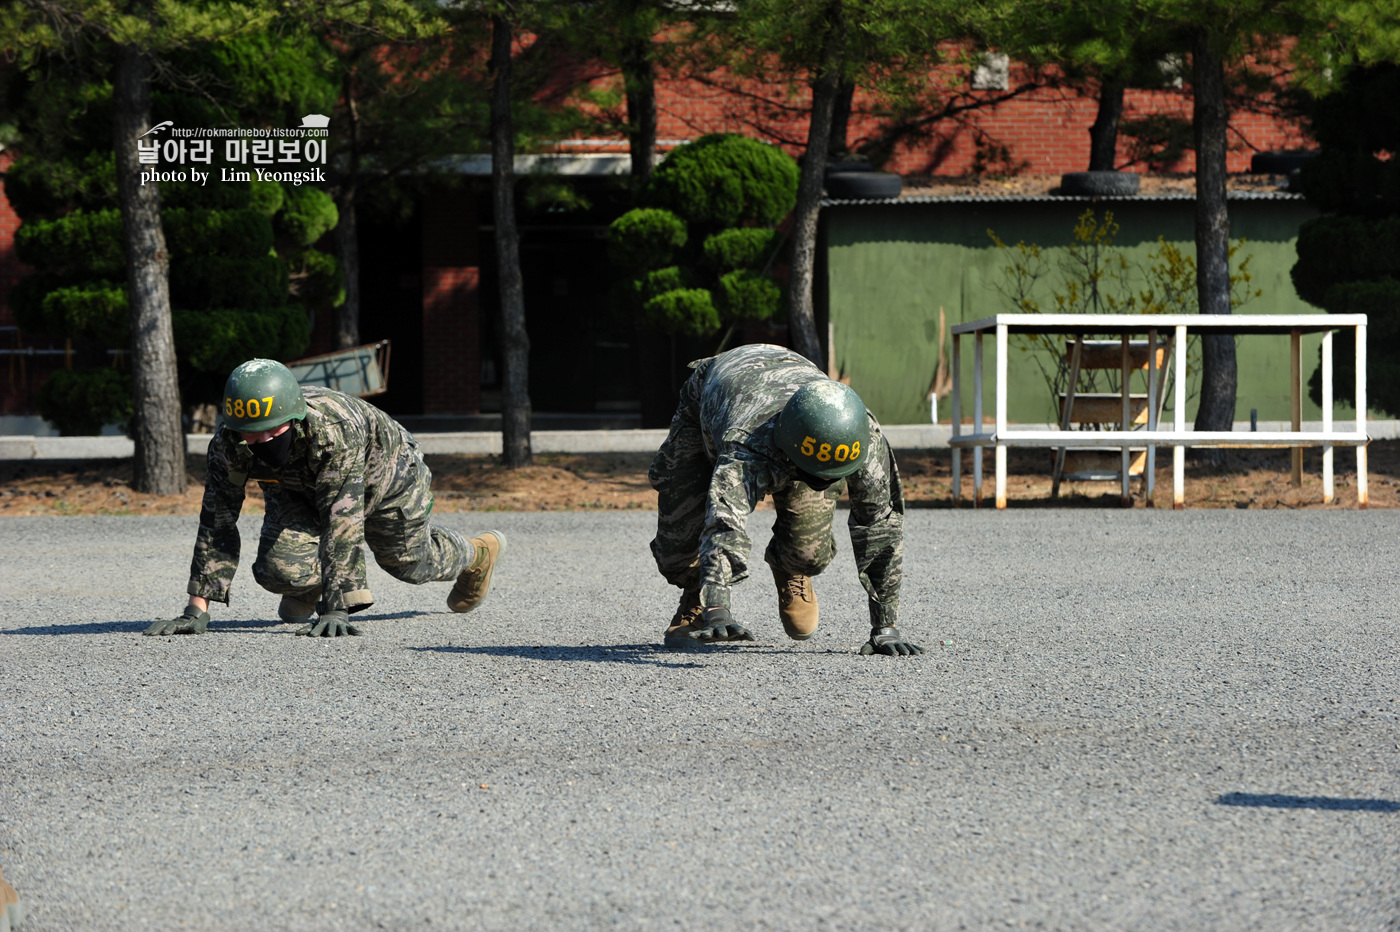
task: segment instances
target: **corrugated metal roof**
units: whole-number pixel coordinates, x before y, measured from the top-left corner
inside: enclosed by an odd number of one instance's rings
[[[1025,203],[1029,202],[1062,203],[1109,201],[1128,202],[1195,201],[1195,195],[1184,193],[1104,197],[1045,195],[916,195],[893,198],[863,199],[841,199],[823,198],[822,207],[856,205],[898,205],[972,203]],[[1226,200],[1238,200],[1301,201],[1306,199],[1302,195],[1283,191],[1266,192],[1244,191],[1229,191]]]

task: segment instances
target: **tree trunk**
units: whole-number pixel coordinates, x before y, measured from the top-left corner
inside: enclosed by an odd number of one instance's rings
[[[514,133],[510,102],[512,26],[504,16],[492,16],[491,83],[491,125],[493,202],[503,340],[504,371],[502,398],[503,460],[506,466],[514,468],[531,464],[532,459],[530,440],[531,406],[528,389],[529,338],[526,330],[519,253],[519,240],[514,207]]]
[[[1210,30],[1201,29],[1193,40],[1193,130],[1196,153],[1196,193],[1195,236],[1197,251],[1197,286],[1200,314],[1227,314],[1231,313],[1229,270],[1229,220],[1226,200],[1227,114],[1223,60],[1212,44]],[[1202,335],[1202,390],[1194,429],[1201,431],[1227,431],[1233,428],[1236,398],[1237,369],[1234,337],[1227,335]],[[1223,461],[1222,452],[1214,451],[1206,457],[1215,462]]]
[[[342,191],[338,205],[339,218],[334,236],[337,253],[342,269],[342,276],[345,293],[345,302],[337,310],[335,318],[336,326],[335,342],[338,348],[350,348],[360,344],[359,320],[360,306],[358,238],[356,208],[356,188],[352,185]]]
[[[657,114],[655,90],[655,65],[651,36],[629,40],[624,46],[621,64],[626,93],[632,183],[634,192],[639,192],[646,187],[652,172],[657,133]]]
[[[345,302],[334,311],[336,347],[344,349],[359,345],[360,293],[356,198],[360,164],[360,126],[353,74],[348,71],[343,78],[342,91],[348,118],[349,146],[346,174],[341,180],[337,194],[338,221],[334,236],[336,249],[341,266],[345,295]]]
[[[840,23],[840,3],[833,2],[821,69],[812,84],[813,94],[806,149],[803,157],[793,226],[793,255],[790,275],[789,316],[789,338],[793,349],[824,370],[826,364],[816,330],[813,290],[818,219],[834,111],[840,83],[839,37]]]
[[[1123,111],[1125,87],[1120,80],[1110,77],[1105,77],[1100,87],[1096,120],[1089,129],[1091,152],[1088,171],[1114,171],[1116,166],[1116,149],[1119,125]]]
[[[855,85],[853,81],[843,80],[838,84],[828,145],[828,154],[835,157],[846,156],[849,152],[849,121],[852,110]]]
[[[142,493],[169,495],[182,493],[186,488],[185,450],[168,284],[169,259],[162,229],[158,188],[154,183],[142,184],[137,139],[151,127],[150,111],[149,62],[136,47],[122,46],[118,49],[114,85],[114,135],[119,203],[123,222],[123,245],[127,268],[131,336],[130,357],[134,391],[134,414],[132,423],[135,445],[133,488]]]

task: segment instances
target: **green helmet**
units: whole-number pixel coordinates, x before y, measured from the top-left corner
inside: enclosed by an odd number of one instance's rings
[[[292,420],[304,419],[306,414],[306,402],[300,385],[290,370],[280,362],[263,359],[253,359],[238,366],[231,374],[226,383],[222,406],[224,426],[238,432],[253,433],[270,430]]]
[[[821,380],[804,385],[790,398],[780,415],[775,432],[776,443],[800,470],[821,479],[839,479],[854,473],[862,466],[870,448],[871,434],[865,405],[855,391],[845,384],[829,380]]]

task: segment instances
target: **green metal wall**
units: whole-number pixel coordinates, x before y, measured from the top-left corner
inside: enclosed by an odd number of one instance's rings
[[[990,228],[1008,245],[1021,241],[1041,245],[1052,272],[1042,281],[1058,285],[1058,256],[1072,240],[1076,219],[1087,206],[1084,202],[948,202],[827,206],[822,213],[825,254],[825,310],[832,327],[835,363],[884,423],[916,423],[930,420],[926,398],[936,363],[939,308],[946,310],[948,326],[1013,311],[995,287],[1008,261],[987,235]],[[1316,212],[1297,200],[1231,200],[1231,237],[1249,240],[1236,259],[1250,254],[1254,286],[1264,292],[1240,313],[1322,313],[1297,297],[1289,278],[1299,225]],[[1288,336],[1245,336],[1238,340],[1238,385],[1236,419],[1244,422],[1255,408],[1261,420],[1287,421],[1290,410]],[[1160,235],[1194,257],[1192,200],[1117,201],[1110,206],[1121,228],[1114,244],[1145,265]],[[1014,350],[1009,369],[1008,417],[1022,423],[1054,422],[1054,405],[1039,369],[1030,357]],[[994,413],[995,342],[988,338],[984,349],[986,414]],[[964,417],[971,417],[972,340],[963,339]],[[1304,382],[1317,365],[1321,335],[1303,338]],[[1307,399],[1305,386],[1303,420],[1320,420],[1320,410]],[[940,404],[939,419],[947,423],[951,408],[946,400]],[[1350,409],[1337,408],[1339,420],[1354,416]],[[1188,401],[1188,420],[1195,417],[1195,400]]]

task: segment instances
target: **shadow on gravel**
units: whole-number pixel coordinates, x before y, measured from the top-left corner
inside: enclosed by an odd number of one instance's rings
[[[444,646],[432,647],[411,647],[410,650],[422,652],[457,653],[554,661],[645,664],[669,668],[699,668],[703,663],[681,659],[699,656],[696,650],[673,650],[654,644],[622,644],[603,646],[523,646],[498,645],[475,647]],[[725,648],[717,644],[703,649],[706,654],[713,656],[720,652],[737,651],[756,652],[754,647]]]
[[[1216,801],[1217,805],[1291,809],[1313,809],[1339,811],[1400,812],[1400,802],[1382,799],[1322,797],[1307,797],[1278,794],[1252,794],[1236,792],[1222,795]]]
[[[69,625],[49,625],[0,630],[1,635],[39,635],[50,636],[142,632],[158,619],[149,618],[143,620],[78,623]],[[233,631],[259,629],[279,626],[285,624],[279,620],[227,620],[223,621],[211,621],[207,632]],[[191,635],[171,635],[171,637],[186,637]]]

